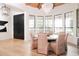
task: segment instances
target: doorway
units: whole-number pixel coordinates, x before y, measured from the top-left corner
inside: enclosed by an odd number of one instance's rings
[[[14,24],[13,22],[14,26],[14,38],[17,39],[23,39],[24,41],[24,14],[17,14],[19,15],[14,15]]]

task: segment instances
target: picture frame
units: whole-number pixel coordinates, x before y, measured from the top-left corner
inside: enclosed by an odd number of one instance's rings
[[[7,27],[5,25],[6,23],[7,25],[8,21],[1,21],[0,19],[0,32],[7,32]]]

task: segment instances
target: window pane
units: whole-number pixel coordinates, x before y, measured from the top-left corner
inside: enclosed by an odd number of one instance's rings
[[[66,33],[69,33],[73,35],[73,28],[66,28]]]
[[[43,17],[39,16],[41,17],[37,17],[36,20],[35,25],[36,23],[36,28],[40,28],[40,29],[44,27],[43,23],[44,24],[43,20],[44,22]]]
[[[63,27],[63,22],[62,15],[59,15],[55,16],[55,27]]]
[[[45,19],[45,32],[53,32],[52,27],[53,29],[53,21],[52,16],[46,16]]]
[[[63,28],[63,21],[62,17],[63,19],[62,15],[56,15],[55,18],[55,26],[54,24],[55,28],[55,33],[58,33],[64,31]]]
[[[38,16],[36,19],[35,24],[36,25],[35,28],[35,33],[43,32],[44,28],[44,18],[42,16]]]
[[[35,32],[36,34],[40,32],[43,32],[43,29],[37,29],[39,28],[35,29]]]
[[[45,32],[53,32],[53,29],[51,28],[45,28]]]
[[[63,28],[55,28],[55,33],[58,34],[58,33],[63,31]]]
[[[45,27],[53,27],[53,23],[52,16],[49,16],[45,17]]]
[[[31,16],[30,14],[29,19],[29,29],[30,33],[34,34],[35,28],[34,30],[34,26],[35,16]]]
[[[66,29],[65,29],[67,33],[71,33],[69,34],[73,35],[73,12],[68,12],[70,13],[66,13],[65,16],[65,21]]]
[[[29,16],[29,28],[34,28],[34,16]]]
[[[70,13],[66,13],[66,17],[65,15],[66,19],[66,27],[73,27],[73,13],[71,11]]]

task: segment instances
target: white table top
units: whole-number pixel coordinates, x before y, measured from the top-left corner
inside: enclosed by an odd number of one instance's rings
[[[57,36],[59,35],[54,34],[50,35],[48,38],[47,36],[48,40],[55,40],[59,37]],[[38,37],[38,35],[33,36],[36,37]]]
[[[51,34],[48,38],[48,40],[56,40],[58,37],[58,35],[54,34],[52,36]]]

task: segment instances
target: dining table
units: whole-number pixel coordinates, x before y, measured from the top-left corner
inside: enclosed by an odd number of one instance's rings
[[[56,41],[58,39],[58,35],[57,34],[53,34],[47,37],[48,38],[48,42]]]
[[[58,35],[57,34],[53,34],[51,35],[50,35],[47,37],[48,41],[49,42],[56,41],[58,37]],[[35,35],[36,39],[38,36],[39,35]]]

